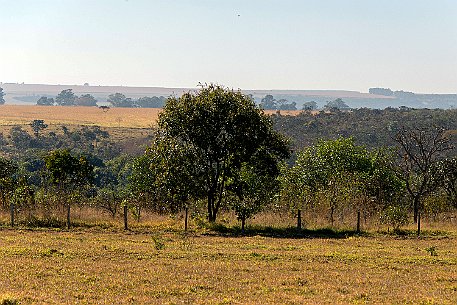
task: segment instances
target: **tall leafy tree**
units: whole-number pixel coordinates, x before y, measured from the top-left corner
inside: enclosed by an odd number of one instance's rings
[[[167,102],[163,111],[159,117],[159,129],[165,136],[174,139],[176,145],[191,148],[195,153],[195,158],[193,162],[189,162],[186,166],[201,166],[198,181],[202,181],[202,186],[207,202],[207,214],[209,222],[214,222],[221,206],[228,181],[239,174],[242,164],[249,161],[260,149],[268,152],[272,162],[276,162],[288,156],[290,151],[286,140],[279,134],[273,130],[271,121],[261,110],[256,107],[254,101],[240,92],[227,89],[220,86],[211,84],[203,87],[197,92],[189,92],[178,98],[170,98]]]
[[[97,106],[97,101],[94,96],[93,96],[90,94],[84,94],[75,99],[75,104],[79,106]]]
[[[292,176],[285,179],[288,190],[287,196],[298,198],[302,197],[305,202],[309,202],[316,192],[320,192],[327,199],[329,206],[329,218],[332,225],[334,221],[334,214],[340,203],[350,201],[350,196],[356,194],[363,195],[367,194],[363,188],[373,170],[373,164],[369,153],[365,147],[356,145],[353,138],[340,138],[334,140],[320,141],[315,145],[308,148],[302,151],[298,154],[296,165],[285,174]],[[302,207],[301,203],[293,205],[298,208]],[[289,185],[287,183],[292,183],[297,185]]]
[[[66,90],[62,90],[57,96],[55,100],[56,104],[62,106],[71,106],[75,105],[75,101],[77,97],[73,92],[72,89],[64,89]]]
[[[107,101],[108,102],[114,107],[134,107],[134,103],[132,99],[131,98],[127,98],[124,94],[120,93],[116,93],[114,94],[110,94]]]
[[[44,159],[49,179],[52,185],[56,186],[63,202],[67,209],[67,227],[70,228],[70,212],[71,202],[67,197],[72,194],[77,190],[81,190],[81,188],[93,182],[93,166],[86,157],[82,156],[77,157],[72,155],[69,150],[53,150]]]

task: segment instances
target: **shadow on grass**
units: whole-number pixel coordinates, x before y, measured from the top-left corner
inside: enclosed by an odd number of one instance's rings
[[[260,236],[278,238],[318,238],[341,239],[347,238],[353,236],[366,236],[369,234],[365,232],[357,232],[354,230],[341,230],[330,228],[308,229],[298,229],[294,227],[285,227],[281,228],[266,226],[247,226],[243,232],[239,226],[230,227],[217,223],[215,224],[207,224],[206,228],[212,231],[206,234],[214,234],[229,237],[256,236]]]
[[[38,229],[42,228],[47,229],[60,229],[64,230],[67,229],[67,224],[65,220],[62,220],[55,217],[51,217],[41,218],[32,216],[24,220],[18,222],[16,226],[31,229]],[[78,220],[71,222],[71,228],[77,228],[88,229],[92,228],[109,229],[112,227],[110,224],[104,223],[92,223],[82,222]]]

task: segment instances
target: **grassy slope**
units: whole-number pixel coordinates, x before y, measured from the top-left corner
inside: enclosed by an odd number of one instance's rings
[[[186,235],[161,231],[153,233],[126,233],[119,231],[88,230],[82,231],[16,231],[4,229],[0,231],[0,289],[6,298],[15,299],[24,304],[238,304],[294,304],[317,303],[340,304],[380,303],[413,304],[455,304],[457,300],[457,237],[398,238],[381,236],[373,237],[354,237],[343,239],[289,239],[254,236],[250,237],[225,237],[196,234]],[[430,255],[429,247],[435,247],[437,256]]]

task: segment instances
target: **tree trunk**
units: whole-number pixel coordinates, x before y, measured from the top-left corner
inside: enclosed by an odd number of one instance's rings
[[[299,208],[297,211],[297,229],[300,230],[302,229],[302,222],[301,215],[301,211]]]
[[[124,230],[128,230],[128,206],[125,204],[123,208],[123,212],[124,224]]]
[[[245,223],[246,219],[247,218],[243,217],[241,219],[241,231],[243,235],[245,232]]]
[[[211,195],[209,195],[208,198],[208,204],[207,208],[208,212],[208,221],[211,222],[215,222],[215,215],[213,214],[214,200],[213,196]]]
[[[419,198],[417,197],[415,197],[413,201],[413,203],[414,223],[417,223],[418,221],[419,204]]]

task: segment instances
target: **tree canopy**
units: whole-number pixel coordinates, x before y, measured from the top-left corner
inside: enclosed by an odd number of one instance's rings
[[[73,92],[72,89],[64,89],[66,90],[62,90],[57,96],[55,100],[56,104],[62,106],[71,106],[75,105],[76,96]]]
[[[273,130],[271,121],[260,109],[256,107],[254,101],[240,92],[227,89],[221,86],[211,84],[203,87],[197,92],[189,92],[178,98],[169,98],[165,106],[164,111],[160,114],[158,123],[160,131],[166,136],[174,139],[174,143],[191,148],[195,154],[192,159],[186,166],[202,168],[199,172],[207,202],[208,221],[215,221],[219,210],[223,201],[223,197],[229,180],[238,177],[243,163],[252,161],[255,156],[265,158],[268,168],[277,168],[280,160],[289,156],[289,147],[287,141],[278,133]]]

